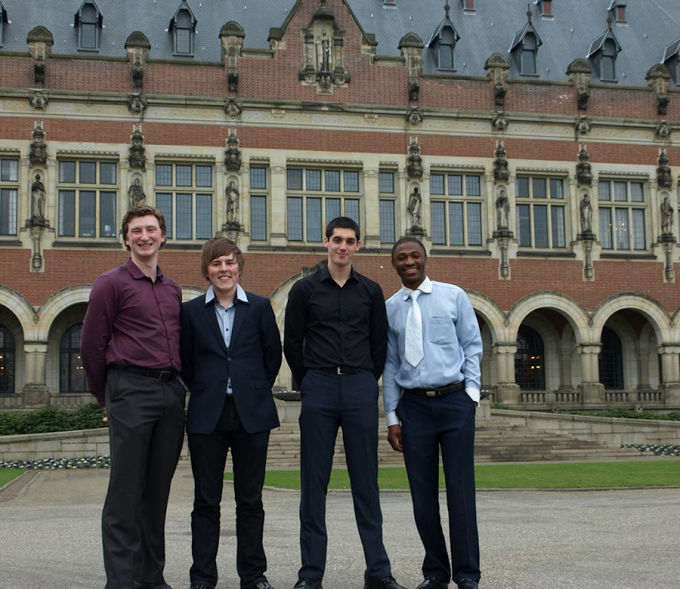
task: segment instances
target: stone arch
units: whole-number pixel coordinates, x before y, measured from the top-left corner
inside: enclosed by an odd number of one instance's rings
[[[182,295],[182,302],[186,302],[191,300],[197,297],[205,294],[207,290],[206,288],[200,288],[195,286],[189,285],[181,285]]]
[[[506,316],[497,304],[497,303],[484,294],[472,290],[466,292],[476,313],[478,313],[485,321],[491,333],[492,339],[492,343],[496,343],[500,341],[505,341],[505,330]]]
[[[649,321],[655,332],[658,344],[672,342],[671,317],[667,310],[656,300],[648,296],[637,293],[619,293],[609,297],[600,303],[592,314],[591,334],[594,342],[598,342],[603,327],[609,318],[615,313],[626,309],[638,311]]]
[[[34,339],[32,335],[36,328],[37,315],[34,309],[26,299],[15,291],[5,286],[0,286],[0,306],[6,307],[17,319],[23,332],[25,341]]]
[[[67,308],[77,304],[88,303],[90,293],[92,288],[92,284],[81,284],[65,288],[55,293],[45,301],[39,310],[38,315],[38,325],[37,325],[34,339],[37,341],[47,341],[51,327],[55,319]]]

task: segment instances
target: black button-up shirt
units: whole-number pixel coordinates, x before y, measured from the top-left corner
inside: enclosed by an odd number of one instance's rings
[[[307,369],[339,367],[370,370],[378,380],[385,365],[387,338],[387,321],[383,292],[378,284],[353,270],[347,282],[341,288],[330,275],[326,265],[321,269],[299,281],[293,287],[289,295],[285,318],[284,347],[285,356],[296,380],[299,385]]]

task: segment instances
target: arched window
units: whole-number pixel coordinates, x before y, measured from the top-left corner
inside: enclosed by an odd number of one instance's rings
[[[80,352],[80,342],[82,330],[82,322],[69,327],[63,335],[60,342],[60,392],[89,392],[87,381],[83,367]]]
[[[454,69],[454,55],[455,41],[456,41],[453,29],[446,27],[442,29],[439,41],[439,69]]]
[[[193,19],[191,13],[187,10],[181,10],[177,15],[175,25],[175,54],[184,55],[193,55]]]
[[[616,80],[616,72],[615,65],[617,54],[617,47],[615,41],[611,39],[607,39],[603,45],[601,63],[601,80]]]
[[[8,328],[0,324],[0,394],[14,394],[15,358],[15,343],[14,338]]]
[[[623,369],[623,361],[622,346],[619,336],[611,329],[604,326],[601,338],[602,346],[599,358],[599,373],[600,381],[606,389],[620,390],[624,388]]]
[[[541,336],[533,329],[523,325],[519,330],[517,340],[517,351],[515,355],[515,379],[521,390],[545,390],[544,345]]]
[[[528,32],[524,38],[521,51],[521,74],[536,74],[536,65],[537,43],[535,35],[532,33]]]

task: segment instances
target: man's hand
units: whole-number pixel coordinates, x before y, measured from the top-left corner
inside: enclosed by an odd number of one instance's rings
[[[102,420],[105,424],[106,423],[108,422],[107,411],[105,407],[103,409],[103,415]]]
[[[388,441],[394,450],[399,452],[403,452],[402,439],[402,429],[400,425],[393,425],[388,427]]]

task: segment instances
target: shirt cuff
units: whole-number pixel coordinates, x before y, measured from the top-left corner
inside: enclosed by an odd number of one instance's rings
[[[466,387],[465,391],[472,400],[478,405],[479,405],[480,401],[480,390],[475,388],[470,387]]]
[[[400,422],[397,416],[395,411],[393,411],[386,414],[386,423],[387,427],[389,427],[393,425],[400,425]]]

